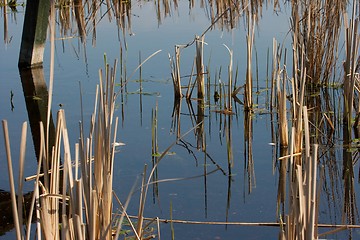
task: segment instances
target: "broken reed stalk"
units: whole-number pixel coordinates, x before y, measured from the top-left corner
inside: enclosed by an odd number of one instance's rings
[[[204,74],[203,56],[203,52],[204,40],[205,36],[203,34],[201,37],[197,36],[195,37],[196,45],[196,61],[197,79],[196,77],[197,84],[197,88],[198,92],[197,97],[199,99],[204,99],[205,95],[205,91]]]
[[[170,56],[170,54],[169,53],[170,66],[171,70],[171,74],[173,82],[174,91],[175,99],[181,98],[182,97],[181,90],[181,84],[180,65],[180,46],[176,45],[175,48],[175,59]]]

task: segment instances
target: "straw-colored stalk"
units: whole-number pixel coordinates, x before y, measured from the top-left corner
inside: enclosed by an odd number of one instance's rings
[[[310,145],[310,134],[307,108],[306,106],[302,108],[303,114],[304,133],[305,145],[305,150],[301,155],[302,160],[303,158],[304,165],[300,165],[296,163],[294,156],[293,148],[291,146],[290,155],[290,168],[295,170],[290,172],[289,177],[289,215],[286,222],[286,239],[317,239],[317,235],[316,231],[317,227],[317,162],[317,154],[318,144]],[[296,145],[293,141],[297,141],[293,134],[297,134],[294,127],[292,133],[292,135],[292,146]]]
[[[10,187],[11,198],[14,223],[15,228],[16,232],[16,236],[18,240],[23,239],[23,233],[21,229],[23,220],[22,219],[22,194],[18,195],[18,199],[16,199],[16,194],[14,178],[13,173],[12,162],[10,142],[8,127],[7,120],[2,121],[5,143],[5,147],[6,151],[8,168],[8,172]],[[23,164],[25,149],[20,149],[20,160],[19,167],[20,165],[20,170],[19,179],[22,175],[23,169]],[[24,144],[26,143],[26,128],[27,126],[24,122],[23,127],[21,145],[21,147],[25,148]],[[20,178],[18,191],[22,190],[22,181]]]
[[[107,68],[107,78],[104,82],[100,70],[100,91],[97,91],[94,111],[91,124],[89,137],[85,139],[81,126],[80,144],[77,144],[75,162],[80,162],[81,174],[79,178],[78,165],[76,165],[74,174],[64,110],[58,110],[55,137],[55,145],[51,147],[53,152],[48,160],[47,142],[43,125],[41,123],[40,132],[41,139],[37,175],[36,173],[35,188],[31,208],[33,209],[36,201],[38,205],[37,212],[41,232],[37,232],[37,238],[58,239],[62,236],[68,239],[112,239],[112,183],[115,141],[118,120],[113,121],[115,95],[114,91],[115,81],[115,69]],[[22,193],[18,192],[19,200],[16,202],[14,190],[13,201],[15,223],[18,239],[22,239],[23,234],[20,228],[22,221]],[[24,124],[20,149],[20,166],[24,165],[25,154],[26,124]],[[6,120],[3,123],[9,162],[11,163],[10,147]],[[30,238],[31,230],[32,209],[27,224],[26,240]],[[40,181],[40,170],[44,161],[44,166],[49,166],[51,170],[43,172],[43,178],[47,182]],[[23,172],[20,167],[19,177],[23,179]],[[19,191],[22,191],[22,184],[19,179]],[[12,169],[9,163],[9,172],[11,177]],[[61,157],[64,161],[61,166]],[[94,172],[92,165],[94,161]],[[14,182],[10,178],[10,183]],[[10,189],[15,190],[14,186]]]
[[[253,106],[252,93],[252,88],[253,84],[252,79],[252,53],[254,41],[255,31],[255,15],[251,15],[250,17],[249,15],[247,20],[248,26],[248,30],[246,38],[247,42],[247,61],[246,80],[244,97],[244,101],[245,109],[247,110],[251,110]]]
[[[204,73],[203,56],[204,40],[205,36],[203,34],[201,37],[197,36],[195,37],[196,45],[196,64],[197,76],[196,80],[197,82],[197,86],[198,94],[197,95],[198,99],[203,99],[205,96],[205,90]]]
[[[307,77],[307,72],[304,61],[305,57],[304,56],[304,51],[298,51],[298,46],[297,35],[299,34],[296,22],[298,21],[298,15],[295,15],[293,21],[292,20],[293,26],[293,67],[292,90],[292,96],[293,94],[292,104],[293,126],[295,131],[296,131],[294,144],[294,153],[300,153],[302,149],[302,131],[303,127],[302,120],[302,113],[303,113],[302,109],[304,104],[305,88]],[[296,164],[301,164],[301,158],[295,157]]]
[[[315,229],[317,220],[316,193],[317,151],[317,145],[314,145],[312,150],[313,156],[310,156],[310,133],[307,107],[304,104],[305,87],[307,78],[307,70],[304,62],[305,58],[304,47],[301,43],[299,48],[298,35],[298,15],[294,14],[292,19],[293,27],[293,67],[292,90],[293,99],[292,100],[292,107],[293,123],[290,147],[289,196],[288,200],[289,208],[289,214],[286,218],[285,239],[311,239],[318,238]],[[285,90],[285,83],[281,84],[278,80],[277,87],[278,91],[279,106],[284,107],[285,95],[280,92]],[[275,64],[280,65],[278,60],[274,63],[275,69],[279,69]],[[305,152],[303,152],[303,139],[305,139]],[[283,77],[283,81],[285,81],[286,75],[284,72]],[[276,74],[278,78],[280,74]]]
[[[287,113],[286,100],[287,102],[286,93],[286,85],[287,77],[285,65],[283,69],[280,68],[281,52],[278,48],[277,40],[273,39],[273,63],[274,61],[273,78],[277,85],[277,105],[278,119],[278,123],[280,139],[280,147],[284,147],[288,146],[288,130],[287,117]],[[286,52],[285,54],[284,62],[286,62]]]
[[[180,65],[180,46],[176,45],[175,48],[175,59],[173,58],[169,55],[170,64],[171,70],[171,74],[173,82],[174,92],[175,98],[177,99],[182,97],[181,88],[181,84]]]
[[[224,110],[228,110],[226,111],[230,112],[232,111],[232,93],[233,89],[232,88],[233,82],[232,84],[233,78],[232,80],[233,76],[233,51],[231,50],[224,44],[229,53],[230,61],[229,59],[228,74],[228,100],[227,109]]]

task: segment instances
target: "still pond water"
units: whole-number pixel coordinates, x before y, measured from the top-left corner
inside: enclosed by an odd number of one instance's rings
[[[202,6],[197,2],[190,9],[188,0],[170,4],[170,12],[165,15],[163,6],[159,11],[153,1],[132,1],[130,19],[124,32],[118,29],[114,18],[110,22],[106,14],[96,26],[96,44],[89,29],[85,47],[77,37],[62,38],[61,34],[57,32],[53,101],[53,117],[60,107],[65,110],[71,143],[75,144],[79,136],[78,123],[81,119],[80,88],[82,93],[84,120],[87,127],[92,112],[98,78],[98,70],[104,66],[104,53],[112,66],[113,59],[120,59],[120,52],[123,47],[123,61],[126,66],[126,76],[132,76],[126,87],[126,92],[117,101],[116,113],[121,123],[117,139],[125,144],[116,155],[114,175],[114,190],[123,202],[137,178],[141,177],[144,165],[152,166],[152,112],[157,108],[158,148],[161,153],[176,140],[176,128],[172,117],[174,97],[168,53],[174,56],[174,45],[190,43],[196,35],[201,35],[210,25],[208,5]],[[247,138],[243,106],[234,102],[235,115],[226,115],[213,111],[222,107],[213,100],[214,86],[211,87],[205,110],[204,131],[205,152],[197,149],[197,139],[193,130],[170,149],[170,153],[162,161],[158,168],[157,180],[181,178],[186,179],[160,183],[148,197],[145,212],[146,217],[157,217],[170,220],[170,210],[173,219],[212,222],[278,222],[277,200],[279,173],[271,134],[272,126],[268,103],[270,93],[267,80],[270,75],[272,41],[274,37],[280,42],[291,43],[288,35],[290,6],[283,6],[276,13],[271,6],[263,7],[262,16],[256,26],[254,62],[258,67],[254,77],[258,80],[254,90],[257,109],[251,116],[252,126],[252,154],[247,147]],[[22,123],[29,120],[22,84],[17,66],[24,14],[23,7],[17,7],[17,14],[8,10],[8,43],[0,43],[0,118],[9,120],[13,159],[17,159]],[[237,86],[243,85],[246,71],[246,32],[245,21],[240,17],[235,28],[230,30],[216,26],[205,35],[204,62],[210,69],[211,83],[227,82],[227,68],[229,64],[229,53],[224,44],[233,51],[233,61],[238,70]],[[174,224],[175,239],[278,239],[278,227],[249,227],[243,226]],[[319,216],[319,223],[342,223],[343,191],[341,176],[341,148],[336,150],[338,179],[334,180],[332,187],[322,186]],[[195,100],[190,107],[183,99],[180,111],[180,130],[182,135],[195,126],[193,110],[198,106]],[[33,175],[36,167],[36,157],[30,133],[28,129],[25,175]],[[0,137],[0,189],[9,191],[3,136]],[[190,75],[196,48],[190,46],[181,53],[181,75]],[[139,80],[139,71],[132,75],[139,62],[139,54],[143,60],[158,50],[163,50],[143,65],[141,72],[141,84]],[[50,47],[48,43],[45,50],[44,71],[45,81],[49,79]],[[139,196],[137,191],[133,197],[128,212],[136,216]],[[171,239],[170,224],[162,224],[161,229],[162,239]],[[328,238],[349,238],[350,232],[343,232]],[[14,239],[14,231],[9,231],[0,237],[4,239]],[[75,20],[71,31],[66,36],[77,36]],[[354,230],[351,234],[354,240],[360,238],[360,232]],[[25,191],[32,191],[32,183],[26,183]],[[182,84],[187,85],[189,77],[184,77]],[[5,26],[1,24],[1,33],[4,34]],[[334,92],[334,98],[342,93]],[[359,187],[356,182],[355,187],[356,194]],[[1,23],[5,20],[2,13]],[[117,76],[120,82],[119,69]],[[240,92],[238,98],[243,98]]]

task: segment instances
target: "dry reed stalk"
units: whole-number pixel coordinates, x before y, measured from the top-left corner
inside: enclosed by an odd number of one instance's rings
[[[232,111],[232,94],[233,88],[232,90],[233,82],[232,84],[233,78],[232,80],[233,70],[233,51],[228,48],[224,43],[223,45],[225,46],[229,53],[230,61],[229,59],[228,74],[228,101],[227,108],[226,110],[230,112]]]
[[[142,239],[143,237],[143,217],[145,206],[147,192],[147,188],[145,187],[146,179],[146,175],[147,165],[145,165],[144,168],[143,173],[143,177],[141,185],[140,200],[139,204],[138,217],[137,216],[138,220],[136,227],[136,232],[139,239]]]
[[[181,84],[180,65],[180,46],[176,45],[175,48],[175,59],[170,57],[170,54],[169,57],[171,70],[171,74],[173,82],[174,91],[175,99],[180,98],[182,97],[181,90]]]
[[[284,67],[281,71],[280,67],[281,55],[282,49],[278,49],[277,41],[273,38],[273,62],[274,66],[273,73],[273,78],[277,85],[277,103],[278,123],[280,139],[280,147],[288,147],[288,133],[287,114],[286,99],[287,101],[286,94],[286,85],[287,77],[285,65],[286,65],[286,53],[285,51],[284,63]]]
[[[117,126],[118,120],[113,123],[113,118],[115,95],[114,91],[116,70],[107,68],[111,73],[106,74],[107,79],[105,84],[100,76],[100,102],[96,101],[91,126],[91,130],[88,140],[84,139],[82,127],[79,148],[77,152],[80,156],[82,173],[79,179],[76,165],[74,175],[64,110],[59,110],[57,116],[55,144],[52,148],[50,163],[44,164],[50,166],[50,171],[43,171],[44,178],[49,182],[44,185],[40,180],[40,170],[43,162],[48,162],[47,140],[48,136],[44,134],[43,125],[40,125],[40,149],[37,173],[35,183],[35,188],[31,208],[38,202],[38,213],[39,225],[42,231],[37,233],[39,238],[52,239],[59,239],[61,230],[61,236],[67,239],[112,239],[112,180]],[[25,150],[26,124],[24,124],[21,142],[20,162],[23,163]],[[30,239],[31,213],[27,225],[27,232],[26,239]],[[14,217],[22,211],[16,208],[15,192],[14,194]],[[8,139],[6,120],[4,124],[5,139]],[[93,160],[96,167],[94,174],[91,166]],[[60,160],[63,156],[64,163],[62,168]],[[103,169],[102,173],[96,172],[97,168]],[[14,223],[19,223],[23,221],[18,218]],[[23,176],[22,170],[20,170],[19,178]],[[18,190],[22,189],[21,182]],[[6,149],[10,151],[10,144]],[[94,155],[92,151],[92,144],[94,148]],[[93,173],[95,182],[92,181]],[[99,110],[97,115],[97,106]]]
[[[304,50],[305,65],[308,70],[308,77],[311,83],[316,85],[329,83],[329,79],[336,69],[337,52],[339,43],[339,39],[343,14],[346,12],[347,3],[346,1],[338,0],[329,2],[323,0],[305,1],[291,0],[292,10],[292,18],[295,20],[298,33],[295,37],[297,38],[299,53]]]
[[[252,88],[253,84],[252,79],[252,53],[254,41],[255,31],[255,15],[247,16],[247,20],[248,26],[247,25],[248,30],[246,38],[247,42],[247,60],[246,81],[245,86],[244,101],[245,109],[247,110],[251,110],[253,106],[252,93]]]
[[[111,226],[112,200],[112,173],[113,169],[114,147],[110,145],[115,142],[112,138],[113,121],[113,115],[115,106],[114,102],[115,98],[114,88],[115,84],[116,61],[114,65],[114,70],[111,70],[111,73],[107,72],[106,82],[104,83],[101,71],[99,72],[100,86],[99,113],[97,119],[97,124],[94,130],[95,137],[94,148],[94,178],[95,190],[97,190],[97,195],[99,207],[98,213],[99,217],[98,220],[99,228],[95,232],[95,236],[101,237],[103,239],[111,239]],[[114,136],[116,138],[117,119],[115,123]]]
[[[5,142],[5,147],[7,159],[8,169],[10,188],[12,207],[12,209],[16,234],[17,239],[20,240],[23,238],[22,232],[20,228],[20,220],[19,222],[20,217],[19,216],[17,203],[15,186],[13,173],[12,162],[11,151],[9,134],[8,129],[8,125],[6,120],[2,120],[3,130]]]
[[[295,143],[294,149],[295,153],[301,152],[302,148],[302,130],[303,126],[302,121],[302,110],[304,103],[305,90],[305,86],[307,82],[307,70],[304,62],[305,60],[304,51],[299,51],[299,44],[297,36],[299,34],[297,22],[298,22],[298,14],[294,14],[292,23],[293,25],[293,67],[292,88],[293,100],[292,98],[293,125],[295,128],[296,134],[295,132],[296,139],[292,142]],[[301,157],[295,157],[296,164],[301,164]]]
[[[195,37],[196,45],[196,61],[197,79],[196,77],[197,85],[197,91],[198,89],[197,98],[199,99],[203,99],[205,96],[205,92],[204,73],[203,56],[204,40],[205,36],[203,34],[201,37],[197,36]]]
[[[24,209],[23,203],[24,199],[23,198],[23,189],[24,169],[25,160],[26,144],[27,128],[27,124],[28,123],[24,122],[22,128],[21,140],[20,147],[19,166],[18,186],[17,195],[17,205],[18,209],[17,211],[19,215],[19,225],[23,227],[23,207]]]

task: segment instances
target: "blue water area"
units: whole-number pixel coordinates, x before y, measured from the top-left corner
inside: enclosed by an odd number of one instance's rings
[[[200,35],[212,24],[207,16],[208,9],[197,4],[189,10],[189,1],[179,1],[177,7],[172,6],[169,16],[161,15],[161,23],[157,18],[157,9],[153,1],[131,3],[131,23],[127,22],[129,27],[122,32],[118,27],[114,18],[109,22],[107,15],[97,23],[96,30],[96,43],[94,47],[90,26],[85,44],[80,43],[74,22],[73,33],[64,36],[57,32],[55,46],[55,65],[52,113],[55,120],[57,110],[61,108],[65,110],[70,141],[73,147],[79,136],[79,123],[83,114],[85,130],[88,134],[90,118],[94,105],[96,86],[99,82],[99,69],[104,68],[104,53],[111,67],[115,59],[119,59],[117,71],[117,90],[120,91],[121,68],[119,64],[121,58],[126,68],[127,85],[117,99],[115,117],[119,117],[118,141],[123,143],[115,157],[114,174],[114,191],[124,203],[133,185],[137,183],[128,211],[132,216],[137,214],[139,198],[139,185],[145,163],[149,173],[153,164],[152,147],[152,114],[157,108],[158,149],[161,154],[170,144],[174,144],[158,166],[155,180],[163,181],[150,186],[144,216],[153,218],[211,222],[277,222],[279,214],[277,210],[278,166],[274,161],[271,128],[272,119],[268,108],[269,92],[267,79],[271,73],[271,60],[273,37],[289,46],[291,39],[289,33],[289,9],[285,7],[280,12],[274,12],[272,7],[264,8],[259,22],[255,25],[254,76],[257,81],[254,87],[258,93],[253,95],[258,109],[251,115],[252,137],[248,140],[243,105],[233,102],[234,115],[226,115],[214,111],[223,107],[212,98],[215,90],[214,83],[227,82],[228,77],[229,53],[225,45],[233,51],[233,67],[238,69],[237,87],[244,84],[246,69],[246,28],[244,19],[240,18],[235,29],[228,30],[215,26],[205,35],[204,64],[210,66],[211,88],[205,104],[203,125],[204,151],[198,150],[194,119],[197,115],[197,101],[193,100],[191,107],[181,100],[180,119],[180,133],[184,134],[189,131],[179,142],[176,138],[176,130],[173,126],[173,112],[174,95],[168,54],[174,57],[174,46],[191,42],[196,35]],[[8,13],[8,31],[11,41],[0,45],[0,119],[8,119],[14,169],[18,169],[19,147],[22,123],[29,120],[20,77],[17,65],[25,9],[18,7],[18,13]],[[274,239],[278,237],[279,227],[266,227],[174,223],[175,239]],[[26,176],[34,174],[36,169],[36,156],[28,125],[25,172]],[[0,137],[0,188],[9,191],[6,157],[3,137]],[[182,50],[181,59],[181,75],[188,76],[191,72],[196,47],[192,46]],[[331,207],[322,210],[320,220],[337,220],[341,207]],[[44,77],[47,84],[49,80],[50,46],[47,41],[44,59]],[[133,72],[139,64],[139,54],[142,61],[158,50],[162,50],[142,66],[141,84],[139,80],[139,71]],[[161,224],[161,239],[171,239],[171,228],[168,224]],[[0,237],[0,239],[10,239],[14,237],[13,230]],[[33,182],[26,182],[24,192],[33,190]],[[184,77],[181,84],[187,86],[190,77]],[[241,91],[237,96],[243,100]],[[252,148],[246,147],[249,141]],[[217,75],[221,67],[221,76]],[[81,110],[80,97],[83,105]],[[1,14],[0,21],[4,20]]]

